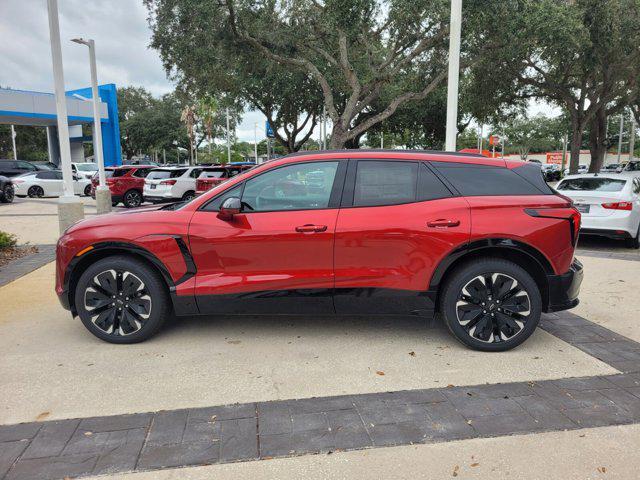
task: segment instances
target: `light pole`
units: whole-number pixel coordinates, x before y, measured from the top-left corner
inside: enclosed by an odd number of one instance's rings
[[[449,54],[448,77],[447,102],[446,133],[445,151],[456,151],[457,114],[458,106],[459,71],[460,57],[461,29],[462,13],[462,0],[451,0],[450,27]]]
[[[631,126],[629,144],[629,161],[632,161],[634,159],[635,141],[635,136],[636,124],[634,116],[632,112],[631,117]]]
[[[257,130],[258,122],[254,122],[254,155],[256,164],[258,164],[258,160],[257,143]]]
[[[16,138],[16,134],[15,130],[14,125],[11,125],[11,134],[12,140],[13,154],[14,160],[17,160]]]
[[[93,137],[94,155],[97,160],[99,185],[96,189],[96,202],[98,214],[109,213],[112,209],[112,202],[110,190],[106,185],[106,180],[104,166],[104,161],[102,141],[100,106],[100,99],[98,89],[95,44],[93,39],[85,40],[81,38],[74,38],[71,42],[87,46],[89,50],[93,111],[94,122],[93,123]]]
[[[227,106],[226,111],[226,124],[227,148],[228,164],[232,163],[231,162],[231,156],[230,135],[230,124],[229,109]]]
[[[57,0],[47,0],[50,37],[54,82],[58,133],[60,152],[61,167],[63,179],[63,194],[59,199],[58,210],[60,234],[71,225],[84,218],[84,207],[79,198],[74,195],[73,180],[67,111],[66,98],[64,87],[64,77],[61,47]]]
[[[617,159],[617,163],[620,164],[621,160],[622,142],[623,133],[624,129],[624,113],[621,113],[620,118],[619,134],[618,147]]]
[[[177,140],[174,140],[172,144],[176,146],[177,156],[177,164],[178,166],[180,162],[179,145]]]

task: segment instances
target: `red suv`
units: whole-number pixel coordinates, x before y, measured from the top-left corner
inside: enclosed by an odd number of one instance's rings
[[[109,188],[111,193],[113,207],[121,202],[128,208],[137,207],[141,205],[143,201],[143,193],[145,177],[152,169],[157,167],[146,165],[136,165],[135,166],[105,167],[106,183]],[[98,185],[98,175],[97,173],[92,177],[91,195],[95,200],[95,189]]]
[[[112,343],[134,343],[151,337],[171,315],[260,313],[415,314],[431,316],[438,311],[455,337],[471,348],[490,351],[509,350],[526,340],[537,327],[541,313],[577,306],[583,266],[573,258],[581,217],[568,199],[555,193],[543,180],[539,166],[523,162],[436,152],[350,150],[294,154],[265,164],[237,176],[185,204],[106,215],[84,220],[69,228],[57,243],[56,291],[63,306],[77,316],[94,335]]]
[[[231,178],[253,167],[255,165],[243,165],[241,166],[221,166],[208,169],[202,172],[196,181],[196,195],[199,195],[207,191],[215,186],[225,182]]]

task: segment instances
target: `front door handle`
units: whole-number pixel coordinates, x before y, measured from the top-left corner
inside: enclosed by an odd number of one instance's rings
[[[295,228],[296,232],[305,233],[318,233],[323,232],[327,230],[327,226],[325,225],[321,225],[305,224],[307,225],[299,226]]]
[[[460,225],[460,221],[458,220],[438,219],[427,223],[427,226],[431,228],[444,228],[455,227]]]

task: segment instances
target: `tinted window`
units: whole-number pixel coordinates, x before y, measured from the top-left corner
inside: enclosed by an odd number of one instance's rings
[[[422,163],[418,175],[418,185],[417,200],[420,201],[432,200],[434,199],[450,197],[451,193],[449,190],[426,165]]]
[[[123,168],[119,168],[117,169],[109,170],[105,170],[105,174],[107,178],[112,177],[122,177],[126,175],[130,170],[131,169]]]
[[[545,193],[524,178],[508,168],[450,162],[430,162],[463,196],[510,195],[539,195]],[[540,171],[539,166],[534,167]]]
[[[150,171],[150,169],[146,168],[137,168],[132,175],[136,177],[145,178],[148,174]]]
[[[192,178],[198,178],[203,169],[200,168],[196,168],[192,170],[189,175]]]
[[[585,191],[614,192],[618,192],[622,190],[626,184],[626,180],[622,179],[617,179],[593,177],[583,178],[565,179],[557,187],[558,190]]]
[[[402,204],[416,201],[416,195],[418,171],[419,162],[385,161],[358,161],[354,191],[353,206],[368,206]]]
[[[30,170],[30,171],[37,170],[37,168],[33,165],[27,162],[22,161],[18,161],[17,164],[19,169]]]
[[[145,177],[148,179],[153,180],[173,178],[180,177],[187,169],[173,170],[166,169],[168,170],[153,170]]]
[[[273,169],[250,179],[246,183],[242,198],[245,211],[271,211],[320,209],[328,207],[334,180],[339,162],[315,162],[295,164]]]
[[[41,171],[36,174],[36,178],[46,180],[53,180],[58,179],[57,175],[55,174],[59,172],[49,171]]]
[[[543,172],[538,165],[528,163],[510,170],[526,180],[537,188],[542,193],[549,194],[553,194],[553,190],[548,185],[544,179]]]
[[[234,187],[231,189],[226,191],[214,199],[205,206],[203,210],[210,211],[218,211],[220,207],[224,200],[231,197],[240,197],[242,193],[242,183],[241,185]]]

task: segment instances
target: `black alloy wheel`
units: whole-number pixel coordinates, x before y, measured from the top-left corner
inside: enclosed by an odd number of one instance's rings
[[[143,198],[142,194],[137,190],[130,190],[125,193],[123,200],[123,204],[128,208],[133,208],[138,207],[142,204]]]
[[[84,189],[84,196],[90,196],[91,192],[91,185],[86,185]]]
[[[30,198],[42,198],[44,195],[44,191],[42,187],[35,185],[36,186],[32,186],[29,188],[27,193]]]
[[[2,201],[4,203],[12,203],[15,197],[15,192],[14,188],[12,184],[6,184],[3,190]]]
[[[531,276],[521,267],[511,262],[500,259],[488,259],[477,262],[469,263],[456,270],[447,282],[442,299],[441,309],[448,327],[461,342],[475,349],[486,351],[502,351],[511,349],[523,342],[532,334],[539,322],[541,311],[541,296],[537,285]]]
[[[82,274],[77,284],[74,298],[76,309],[84,325],[96,336],[111,343],[135,343],[149,338],[160,328],[170,310],[166,288],[161,278],[152,268],[133,258],[117,256],[102,259],[93,264]]]

